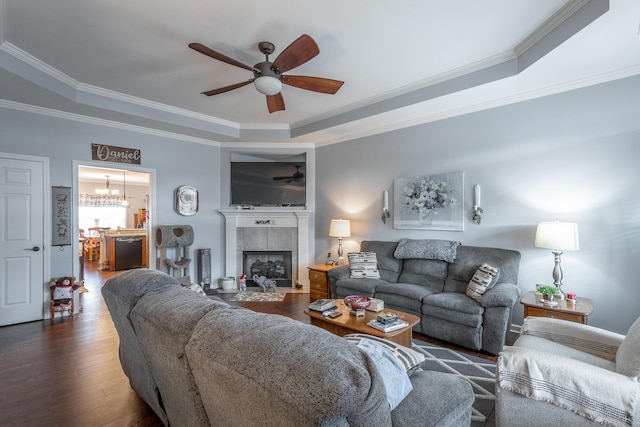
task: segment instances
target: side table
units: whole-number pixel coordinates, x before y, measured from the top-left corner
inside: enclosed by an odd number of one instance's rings
[[[520,302],[524,307],[524,318],[529,316],[554,318],[561,319],[578,323],[587,324],[587,319],[593,310],[593,301],[587,298],[578,297],[575,303],[565,300],[558,300],[556,306],[551,306],[541,303],[542,296],[533,291],[526,294],[521,298]]]
[[[330,299],[330,287],[328,271],[337,266],[335,265],[319,264],[307,267],[309,271],[310,291],[310,303],[319,299]]]

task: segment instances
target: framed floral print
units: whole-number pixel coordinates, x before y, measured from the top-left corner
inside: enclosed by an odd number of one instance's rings
[[[451,172],[434,175],[424,175],[409,177],[399,177],[394,180],[394,229],[416,229],[429,230],[464,231],[464,196],[463,192],[464,172]]]

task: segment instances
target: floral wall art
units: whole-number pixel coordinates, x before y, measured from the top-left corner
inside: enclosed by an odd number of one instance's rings
[[[55,186],[52,189],[52,220],[53,224],[52,231],[52,237],[51,246],[62,246],[71,245],[71,232],[70,227],[71,221],[70,217],[71,187]]]
[[[394,229],[412,229],[458,231],[464,231],[463,211],[464,212],[463,194],[464,172],[451,172],[434,175],[424,175],[409,177],[397,177],[394,182]]]

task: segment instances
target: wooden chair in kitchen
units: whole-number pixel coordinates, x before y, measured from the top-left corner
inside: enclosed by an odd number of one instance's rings
[[[99,230],[103,230],[99,227],[91,227],[87,229],[89,231],[88,235],[85,235],[84,248],[84,259],[86,260],[93,261],[95,256],[96,261],[100,259],[101,243],[101,238],[99,234]]]

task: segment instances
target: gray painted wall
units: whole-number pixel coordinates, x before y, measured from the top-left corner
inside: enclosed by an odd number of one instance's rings
[[[336,241],[327,236],[330,219],[341,217],[352,221],[352,237],[345,240],[345,252],[358,249],[364,239],[398,240],[402,237],[456,239],[464,244],[510,248],[523,252],[519,285],[523,292],[533,290],[536,283],[550,282],[554,259],[550,251],[533,247],[536,223],[557,218],[580,224],[581,251],[563,254],[564,288],[593,299],[596,307],[589,324],[624,333],[639,313],[640,289],[635,278],[640,276],[639,250],[640,226],[640,198],[636,186],[640,179],[640,102],[640,76],[571,92],[316,149],[260,148],[258,152],[308,154],[309,178],[315,181],[315,199],[310,204],[315,214],[315,260],[322,263],[328,250],[336,254]],[[91,142],[142,149],[142,168],[156,170],[155,224],[188,224],[194,227],[196,238],[193,248],[212,247],[213,278],[223,275],[223,220],[217,210],[228,205],[228,162],[230,153],[246,149],[221,148],[142,133],[0,108],[0,151],[50,158],[50,184],[72,186],[74,161],[91,163]],[[381,223],[382,190],[392,191],[394,177],[461,170],[465,173],[465,232],[434,232],[393,229],[392,222]],[[194,217],[182,217],[173,211],[174,189],[180,185],[192,185],[200,191],[200,210]],[[72,250],[50,251],[51,276],[68,274],[73,264]],[[484,213],[482,225],[471,224],[472,185],[482,184]],[[522,322],[522,306],[515,306],[514,323]]]
[[[596,305],[589,324],[623,333],[640,314],[640,286],[637,279],[640,275],[640,197],[637,187],[640,180],[640,76],[575,91],[320,148],[316,149],[316,261],[323,262],[328,250],[336,254],[337,240],[327,237],[330,218],[351,219],[352,236],[344,241],[345,252],[358,250],[361,240],[397,240],[404,237],[460,240],[465,245],[491,246],[515,249],[522,253],[519,286],[523,293],[535,289],[535,283],[552,283],[553,256],[550,250],[535,248],[533,243],[537,223],[557,219],[579,224],[581,250],[563,254],[564,289],[592,299]],[[464,170],[465,230],[461,232],[394,230],[392,221],[381,222],[382,190],[388,190],[392,201],[394,177]],[[470,221],[474,183],[482,186],[483,221],[479,226]],[[513,323],[522,324],[523,308],[516,304]]]
[[[194,228],[195,240],[192,249],[191,277],[195,281],[197,272],[194,268],[196,248],[212,248],[212,277],[220,277],[223,242],[222,229],[222,217],[217,211],[220,197],[219,174],[220,148],[202,144],[190,143],[138,132],[56,118],[14,110],[0,109],[0,152],[47,157],[50,162],[50,185],[72,186],[74,161],[97,164],[91,160],[91,143],[98,143],[140,149],[142,156],[141,168],[156,170],[155,212],[153,210],[154,225],[187,224]],[[196,216],[186,217],[177,214],[173,208],[175,189],[181,185],[192,185],[199,191],[200,208]],[[72,247],[65,247],[64,251],[50,250],[51,277],[70,274],[74,261]],[[103,167],[127,168],[122,163],[98,162]],[[155,240],[152,234],[151,250],[155,252]]]

